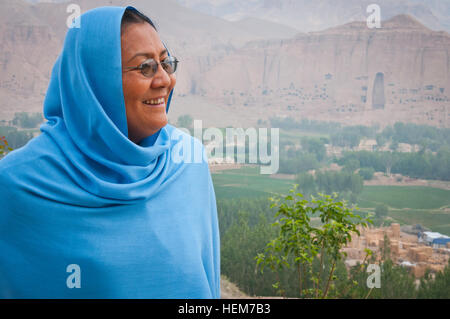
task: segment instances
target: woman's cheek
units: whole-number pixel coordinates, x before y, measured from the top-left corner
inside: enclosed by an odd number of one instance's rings
[[[171,74],[171,89],[169,90],[170,92],[172,88],[173,89],[176,83],[176,76],[175,74]]]

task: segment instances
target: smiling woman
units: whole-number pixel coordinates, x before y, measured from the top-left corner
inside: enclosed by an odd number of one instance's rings
[[[147,136],[155,134],[159,129],[167,124],[166,107],[170,94],[176,83],[175,71],[177,62],[173,62],[174,66],[169,62],[174,60],[169,60],[168,52],[161,41],[154,25],[148,18],[135,11],[127,10],[122,20],[121,33],[121,51],[123,67],[125,71],[122,76],[123,88],[126,109],[129,138],[137,144]],[[160,67],[163,62],[165,67]],[[156,70],[152,66],[156,66]]]
[[[215,194],[206,158],[196,163],[174,161],[172,152],[178,145],[173,136],[187,140],[204,154],[205,150],[200,142],[167,123],[167,112],[175,82],[176,60],[162,43],[151,20],[132,7],[102,7],[85,12],[81,17],[81,27],[69,29],[61,52],[55,63],[44,103],[44,115],[47,121],[39,127],[42,133],[23,147],[8,153],[0,162],[0,298],[220,298],[220,245]]]

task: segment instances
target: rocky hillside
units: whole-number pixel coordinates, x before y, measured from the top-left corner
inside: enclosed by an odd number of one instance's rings
[[[221,299],[245,299],[250,298],[250,297],[243,293],[236,285],[229,281],[229,280],[226,276],[222,275],[221,278]]]
[[[33,3],[23,0],[2,0],[2,9],[0,13],[0,75],[0,119],[10,119],[15,111],[41,111],[51,69],[61,49],[67,28],[66,21],[70,14],[67,10],[67,2],[50,3],[51,1]],[[173,54],[179,57],[182,62],[184,72],[179,73],[177,88],[191,88],[189,73],[198,72],[199,65],[209,65],[217,59],[249,41],[258,39],[292,37],[298,31],[289,27],[265,21],[263,29],[261,20],[253,19],[246,22],[236,23],[199,13],[179,5],[173,0],[158,1],[154,0],[136,0],[132,1],[116,0],[78,0],[69,2],[80,5],[81,13],[99,6],[116,5],[120,6],[133,5],[151,17],[157,26],[163,40]]]
[[[274,116],[288,116],[297,119],[307,118],[327,121],[331,120],[349,124],[388,124],[397,121],[412,122],[449,127],[450,57],[450,35],[444,31],[432,31],[410,15],[398,15],[382,23],[382,29],[369,29],[365,22],[352,22],[317,32],[297,33],[294,29],[258,18],[232,22],[184,7],[173,0],[164,1],[81,0],[72,2],[80,4],[82,12],[101,5],[135,5],[155,20],[162,38],[172,53],[182,61],[177,72],[177,88],[170,115],[173,119],[182,114],[190,113],[195,119],[204,119],[204,125],[225,126],[254,126],[259,119],[266,120]],[[3,0],[0,23],[0,119],[10,119],[15,111],[41,111],[51,68],[60,50],[66,30],[67,3],[43,3],[33,4],[20,0]],[[337,5],[330,4],[331,8],[339,9]],[[273,6],[273,0],[264,4]],[[288,2],[282,2],[285,10]]]
[[[272,116],[288,116],[296,118],[312,118],[322,120],[337,120],[345,123],[386,124],[401,121],[421,123],[448,127],[450,78],[450,35],[445,32],[432,31],[410,16],[401,15],[384,22],[381,29],[369,29],[364,22],[356,22],[319,32],[298,34],[295,38],[287,40],[254,41],[224,57],[208,70],[192,79],[190,93],[201,94],[220,100],[231,112],[245,114],[252,117],[254,121]]]
[[[400,14],[407,14],[414,17],[433,30],[445,30],[450,31],[450,2],[445,0],[379,0],[375,1],[369,0],[317,0],[313,1],[307,0],[256,0],[246,1],[224,0],[176,0],[181,4],[194,10],[230,20],[237,20],[246,19],[250,17],[263,19],[288,25],[302,32],[317,31],[337,26],[353,21],[364,21],[369,14],[365,11],[369,5],[375,3],[381,8],[382,19],[386,20]]]
[[[23,1],[3,0],[0,12],[0,102],[0,118],[4,120],[3,114],[10,114],[15,110],[36,110],[38,105],[43,101],[51,69],[61,46],[61,42],[55,35],[51,27],[38,17],[33,7]]]

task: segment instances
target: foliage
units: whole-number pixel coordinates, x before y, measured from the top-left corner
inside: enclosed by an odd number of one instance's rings
[[[324,144],[324,140],[319,138],[303,137],[301,141],[302,150],[308,153],[313,153],[319,162],[323,160],[326,156],[326,149]]]
[[[254,256],[254,252],[259,250],[261,241],[265,237],[273,235],[273,231],[270,228],[270,224],[266,222],[265,217],[261,213],[259,222],[252,227],[249,224],[248,218],[249,212],[241,212],[237,214],[238,218],[237,222],[233,223],[221,239],[222,244],[221,255],[221,265],[222,271],[226,273],[232,281],[237,282],[241,288],[249,294],[261,293],[264,289],[264,283],[255,271],[254,265],[249,262],[244,262],[249,260]],[[266,289],[266,293],[270,295],[270,289]]]
[[[306,195],[314,195],[320,192],[330,194],[337,192],[341,198],[345,198],[349,199],[353,202],[356,202],[357,198],[362,191],[364,186],[363,183],[363,178],[358,174],[346,171],[319,171],[313,176],[310,174],[304,173],[297,176],[295,181],[299,186],[299,190]]]
[[[385,172],[386,174],[397,173],[415,178],[443,180],[450,180],[450,148],[446,146],[442,146],[435,154],[428,152],[402,153],[398,152],[371,152],[367,151],[351,152],[344,152],[342,158],[335,161],[340,165],[344,166],[353,161],[358,160],[361,168],[371,168],[378,172]]]
[[[271,238],[275,238],[279,233],[277,228],[270,225],[276,221],[275,215],[277,211],[276,207],[270,208],[270,202],[266,199],[238,199],[217,200],[221,239],[221,270],[231,281],[235,283],[247,294],[253,296],[273,296],[277,291],[287,297],[295,297],[299,295],[298,276],[298,270],[293,267],[285,267],[278,272],[264,271],[263,273],[256,268],[254,256],[265,252],[267,243]],[[387,261],[390,257],[388,241],[380,254],[377,256],[366,249],[366,257],[362,263],[352,267],[347,271],[343,260],[338,261],[335,267],[334,276],[329,289],[328,298],[436,298],[448,296],[448,268],[443,272],[444,276],[436,274],[435,279],[429,278],[427,282],[430,287],[424,290],[425,285],[421,284],[418,290],[414,286],[414,279],[406,268]],[[302,268],[303,278],[303,287],[307,289],[314,289],[315,283],[311,274],[318,274],[320,267],[320,253],[314,258],[311,267]],[[367,288],[366,281],[368,277],[367,266],[374,263],[380,265],[381,271],[381,289],[376,288],[372,289]],[[324,253],[320,281],[324,287],[333,265],[331,257]],[[291,266],[296,264],[292,255],[286,260]],[[273,282],[279,282],[278,288],[273,287]],[[311,224],[316,223],[315,219],[311,217]],[[442,224],[446,219],[442,214]]]
[[[377,134],[376,137],[377,146],[380,148],[384,146],[386,144],[387,140],[387,139],[384,135],[380,134]]]
[[[361,168],[358,172],[359,175],[363,177],[364,180],[371,180],[373,178],[375,171],[372,167],[363,167],[365,168]]]
[[[426,299],[430,298],[435,299],[450,299],[450,258],[448,263],[442,272],[441,270],[435,274],[434,279],[430,272],[426,272],[425,276],[421,279],[420,284],[420,288],[418,294],[418,298]]]
[[[291,174],[297,174],[303,172],[305,172],[319,168],[320,165],[315,154],[313,153],[304,153],[300,151],[292,158],[288,158],[282,154],[280,155],[279,170],[280,173]]]
[[[313,197],[310,202],[304,199],[301,193],[296,192],[295,186],[288,196],[272,198],[272,207],[277,207],[278,211],[274,217],[281,217],[271,225],[280,229],[278,236],[267,244],[264,253],[259,253],[255,258],[262,274],[266,266],[276,273],[286,268],[294,267],[298,273],[298,297],[305,297],[326,298],[329,292],[331,283],[336,280],[335,271],[337,263],[346,255],[340,251],[351,239],[351,233],[359,234],[358,225],[366,226],[369,221],[353,213],[353,209],[348,207],[345,201],[341,202],[335,201],[337,195],[332,196],[320,194],[318,198]],[[325,256],[329,258],[331,269],[327,270],[325,279],[322,274]],[[313,227],[311,217],[318,217],[322,224],[318,227]],[[273,286],[278,289],[280,294],[285,294],[278,280]],[[312,279],[313,287],[305,285],[307,274]],[[313,263],[318,257],[319,263],[318,271],[313,271]]]
[[[12,124],[20,126],[22,128],[34,128],[39,124],[43,122],[43,117],[42,113],[37,112],[33,113],[23,112],[16,112],[12,121]]]
[[[185,128],[189,129],[192,128],[193,124],[193,117],[188,114],[183,115],[179,116],[177,122],[177,126],[181,128]]]
[[[346,161],[344,165],[343,169],[349,172],[353,172],[361,167],[360,166],[359,160],[355,159],[351,159],[347,161]]]
[[[340,130],[331,135],[331,141],[332,145],[336,146],[353,148],[359,146],[361,138],[365,137],[366,138],[374,138],[376,134],[376,127],[369,127],[358,125],[356,126],[348,126],[344,127]]]
[[[359,283],[350,288],[342,297],[345,298],[366,298],[375,299],[414,298],[417,296],[417,291],[414,283],[415,279],[409,271],[401,266],[394,264],[390,256],[390,243],[386,234],[379,255],[379,261],[377,262],[376,254],[372,254],[367,264],[359,264],[353,267],[350,271],[350,281]],[[366,272],[368,264],[378,264],[380,267],[380,288],[368,288],[366,284],[367,278],[367,274]]]
[[[237,283],[240,288],[248,295],[271,296],[274,294],[272,284],[276,278],[274,274],[267,273],[263,274],[257,272],[255,267],[254,256],[258,253],[264,250],[267,238],[271,238],[275,236],[276,232],[271,225],[274,220],[274,209],[270,208],[270,203],[266,198],[262,199],[248,199],[218,200],[217,204],[218,208],[218,212],[221,241],[221,272],[227,276],[233,282]],[[293,279],[289,273],[281,274],[282,282],[288,282]]]
[[[289,136],[285,138],[282,138],[280,142],[279,169],[279,173],[292,174],[297,174],[299,173],[317,169],[322,166],[326,157],[326,151],[325,144],[328,142],[326,137],[314,137],[306,136],[290,138]]]
[[[316,194],[317,192],[317,186],[315,178],[312,174],[306,173],[300,173],[296,178],[295,182],[297,183],[299,189],[304,195],[308,195],[307,198],[310,195]]]
[[[333,146],[347,147],[352,148],[356,147],[360,144],[361,136],[354,132],[340,132],[331,136],[331,142]]]
[[[425,125],[421,125],[410,123],[405,123],[397,122],[392,126],[388,126],[379,134],[380,138],[380,141],[385,141],[390,140],[396,144],[400,143],[415,144],[420,145],[432,151],[438,151],[441,146],[449,146],[450,142],[450,129],[446,128],[439,128]]]
[[[231,200],[227,199],[221,199],[217,200],[218,214],[220,221],[219,227],[221,236],[224,236],[233,224],[242,224],[244,220],[249,227],[253,227],[259,222],[261,218],[265,218],[269,222],[273,220],[274,210],[270,206],[270,201],[266,198],[257,198],[253,199],[245,198],[235,199]]]
[[[387,216],[389,211],[388,206],[384,204],[378,204],[375,209],[375,213],[378,218],[383,218]]]
[[[0,136],[0,158],[1,158],[8,153],[8,152],[14,150],[11,147],[10,148],[8,142],[5,137],[6,136]]]
[[[33,136],[33,134],[29,132],[19,131],[15,127],[5,126],[0,126],[0,136],[6,136],[8,141],[9,146],[15,149],[19,148],[25,145]]]

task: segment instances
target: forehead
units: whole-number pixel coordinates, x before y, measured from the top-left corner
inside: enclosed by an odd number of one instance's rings
[[[121,43],[122,57],[124,61],[130,58],[137,53],[147,53],[151,56],[159,56],[160,54],[165,48],[158,34],[154,28],[147,23],[139,23],[137,24],[132,24],[125,27],[121,36]]]

